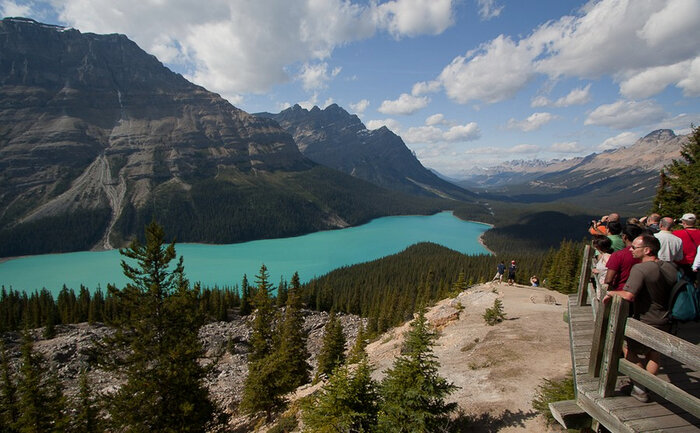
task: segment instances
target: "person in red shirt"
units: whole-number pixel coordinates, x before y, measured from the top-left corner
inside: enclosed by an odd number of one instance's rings
[[[611,254],[606,266],[607,268],[605,282],[608,286],[608,291],[622,290],[629,276],[632,266],[640,261],[633,257],[630,247],[635,239],[643,233],[643,229],[635,225],[627,225],[622,234],[622,238],[625,243],[626,247]]]
[[[680,223],[683,228],[672,232],[672,234],[676,236],[682,240],[683,259],[678,264],[680,268],[684,271],[691,281],[695,281],[697,274],[692,270],[692,266],[698,247],[700,244],[700,230],[695,227],[696,223],[696,216],[691,213],[686,213],[680,218]]]

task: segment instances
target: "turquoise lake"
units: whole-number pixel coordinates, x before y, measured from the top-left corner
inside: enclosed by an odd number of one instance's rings
[[[271,239],[224,245],[194,244],[176,244],[177,256],[183,256],[186,275],[191,282],[200,282],[205,286],[232,286],[240,283],[245,273],[251,283],[263,263],[267,266],[271,282],[276,286],[282,276],[289,281],[295,271],[299,271],[300,279],[304,282],[340,267],[369,261],[399,252],[416,243],[427,241],[436,243],[468,255],[489,253],[478,241],[481,234],[489,229],[489,225],[460,220],[447,211],[430,216],[398,216],[375,219],[365,225],[344,229],[319,232],[291,238]],[[91,289],[101,286],[104,291],[108,283],[113,283],[120,287],[127,283],[120,266],[121,257],[117,249],[100,252],[80,252],[22,257],[0,263],[0,285],[16,290],[29,291],[46,288],[56,295],[63,285],[77,290],[82,284]]]

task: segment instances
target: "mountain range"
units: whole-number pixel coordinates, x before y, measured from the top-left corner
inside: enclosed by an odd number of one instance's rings
[[[0,24],[0,256],[118,247],[142,232],[143,226],[155,217],[180,242],[226,243],[297,234],[358,224],[379,216],[407,213],[431,213],[447,207],[444,200],[397,193],[313,162],[301,153],[293,138],[273,120],[249,114],[167,68],[123,35],[99,35],[40,23],[24,18],[5,18]]]
[[[649,210],[659,183],[659,175],[662,168],[680,157],[681,146],[690,135],[677,135],[669,128],[654,131],[639,139],[632,145],[572,159],[547,161],[513,161],[498,166],[480,170],[457,183],[462,186],[478,191],[481,198],[486,199],[528,203],[563,202],[572,203],[590,210],[606,212],[613,210],[630,214],[643,214]]]

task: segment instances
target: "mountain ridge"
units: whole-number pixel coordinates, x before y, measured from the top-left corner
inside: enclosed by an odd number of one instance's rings
[[[369,131],[356,114],[351,114],[336,104],[332,104],[322,110],[317,105],[308,111],[297,104],[276,114],[268,113],[255,113],[255,115],[276,120],[283,128],[293,136],[301,152],[315,162],[344,172],[382,187],[407,193],[460,200],[473,201],[476,195],[439,177],[424,167],[407,147],[401,138],[386,127]]]

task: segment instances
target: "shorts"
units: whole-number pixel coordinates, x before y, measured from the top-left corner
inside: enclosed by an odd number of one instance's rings
[[[635,340],[629,338],[625,338],[625,340],[628,350],[632,353],[636,355],[646,355],[654,349],[642,344]],[[649,325],[651,326],[665,332],[671,332],[671,325],[669,324],[667,325]]]

